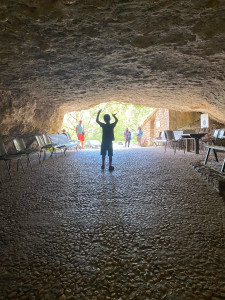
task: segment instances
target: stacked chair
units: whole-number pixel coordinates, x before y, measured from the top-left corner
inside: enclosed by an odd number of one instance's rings
[[[222,146],[224,141],[225,133],[225,129],[220,129],[218,133],[217,138],[215,142],[217,144]]]
[[[3,141],[0,138],[0,161],[4,161],[8,172],[9,178],[12,179],[11,172],[11,164],[12,160],[17,161],[17,172],[20,165],[24,174],[24,169],[22,161],[22,157],[26,159],[27,168],[29,166],[32,171],[32,167],[30,155],[37,153],[39,163],[42,167],[41,157],[43,152],[43,160],[47,159],[46,158],[46,152],[49,151],[50,155],[54,162],[53,155],[56,154],[56,150],[58,149],[62,151],[62,147],[64,151],[64,155],[68,148],[74,148],[78,151],[79,147],[79,143],[75,143],[78,142],[70,140],[70,137],[67,137],[67,143],[66,145],[63,140],[63,144],[58,144],[55,140],[50,138],[47,134],[39,135],[32,137],[32,142],[36,141],[35,145],[33,148],[26,144],[23,138],[21,137],[14,138],[12,141],[12,146],[14,146],[13,151],[10,146],[10,154],[7,150]],[[0,183],[2,182],[0,178]],[[11,153],[12,150],[12,155]]]
[[[203,151],[205,151],[205,146],[208,145],[216,145],[221,146],[224,141],[224,139],[225,129],[215,129],[213,133],[212,137],[207,138],[203,138],[201,141],[201,143]]]
[[[13,141],[14,144],[18,155],[26,156],[27,160],[27,166],[29,165],[32,170],[32,168],[31,161],[29,156],[34,153],[37,153],[38,155],[39,160],[39,164],[41,164],[41,158],[39,152],[40,152],[39,149],[40,148],[32,149],[27,148],[23,139],[24,138],[15,138]]]
[[[174,149],[174,154],[176,153],[176,149],[185,149],[183,141],[181,137],[182,131],[178,131],[166,130],[165,131],[164,130],[166,139],[165,148],[165,152],[167,147],[168,146]]]
[[[49,150],[51,154],[50,153],[50,157],[54,158],[53,157],[53,154],[55,150],[55,148],[50,139],[46,134],[41,135],[43,136],[35,136],[37,142],[39,147],[40,153],[40,160],[41,158],[42,151],[44,154],[43,160],[47,159],[46,158],[46,150]]]
[[[23,172],[24,172],[24,170],[21,158],[24,155],[19,153],[13,154],[8,154],[8,153],[3,142],[1,140],[0,142],[0,160],[4,161],[6,165],[6,166],[10,179],[12,179],[10,170],[11,168],[11,161],[13,160],[17,160],[17,172],[19,168],[19,166],[20,164]],[[1,183],[1,179],[0,181]]]

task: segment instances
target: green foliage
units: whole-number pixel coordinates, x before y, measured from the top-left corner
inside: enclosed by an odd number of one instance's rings
[[[136,132],[139,125],[141,125],[148,116],[154,109],[149,107],[115,102],[109,102],[100,104],[88,110],[83,110],[79,112],[73,112],[66,114],[63,123],[63,127],[71,134],[72,138],[76,139],[76,124],[78,124],[79,120],[83,120],[83,124],[85,129],[86,139],[93,139],[101,141],[102,131],[100,127],[96,122],[97,112],[102,109],[100,116],[100,121],[104,123],[103,117],[106,113],[110,114],[111,118],[111,124],[114,120],[113,116],[112,118],[112,113],[116,113],[119,121],[114,131],[116,141],[124,141],[124,130],[128,127],[131,132]]]

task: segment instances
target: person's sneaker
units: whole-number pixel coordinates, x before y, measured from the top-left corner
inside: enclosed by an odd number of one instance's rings
[[[105,168],[105,166],[102,165],[101,168],[103,171]]]
[[[113,171],[114,170],[114,166],[110,166],[109,169],[109,171]]]

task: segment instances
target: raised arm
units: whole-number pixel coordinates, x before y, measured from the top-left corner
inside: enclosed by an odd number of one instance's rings
[[[113,123],[116,127],[116,125],[118,121],[118,117],[117,119],[116,114],[112,114],[113,118],[114,116],[115,122]]]
[[[97,114],[96,121],[101,127],[101,125],[102,124],[99,120],[99,116],[102,110],[99,110]]]

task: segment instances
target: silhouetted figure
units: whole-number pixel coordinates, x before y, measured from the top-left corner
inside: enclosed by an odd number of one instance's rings
[[[101,152],[102,158],[102,164],[101,168],[104,169],[105,169],[105,159],[106,153],[108,150],[109,162],[109,171],[113,171],[114,169],[114,167],[112,165],[113,147],[112,142],[114,139],[114,128],[116,125],[118,121],[116,114],[112,114],[115,120],[115,122],[110,124],[110,116],[109,114],[105,114],[103,118],[104,118],[105,123],[100,122],[99,120],[99,116],[101,112],[101,110],[100,109],[97,115],[96,120],[96,121],[102,128],[103,133],[102,136]]]
[[[128,128],[127,127],[125,133],[124,131],[125,144],[125,148],[127,144],[129,148],[130,145],[131,137],[131,130],[130,132]]]

